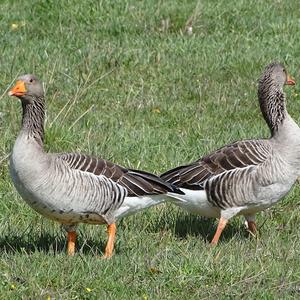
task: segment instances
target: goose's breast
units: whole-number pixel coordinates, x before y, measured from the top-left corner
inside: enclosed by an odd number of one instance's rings
[[[23,199],[30,201],[35,201],[31,198],[36,198],[31,193],[35,188],[44,174],[49,168],[50,161],[48,156],[43,152],[39,148],[36,143],[30,140],[18,137],[14,146],[10,159],[10,165],[9,167],[12,180],[17,190]]]
[[[279,154],[275,153],[271,163],[263,165],[259,168],[255,178],[256,184],[256,188],[254,189],[254,193],[256,196],[258,201],[262,202],[262,204],[267,204],[271,205],[277,202],[289,192],[294,184],[297,178],[297,169],[292,166],[286,158]]]

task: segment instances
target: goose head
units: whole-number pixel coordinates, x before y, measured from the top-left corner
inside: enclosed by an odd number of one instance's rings
[[[16,82],[15,86],[9,91],[8,95],[11,96],[15,96],[19,98],[24,104],[32,104],[36,101],[43,99],[44,93],[43,87],[41,83],[37,78],[35,75],[29,74],[25,74],[27,75],[20,76]]]
[[[266,84],[270,84],[275,87],[277,87],[281,92],[283,89],[284,85],[295,85],[295,82],[290,76],[283,65],[277,62],[273,62],[267,66],[261,77],[259,81],[259,86],[262,87],[266,85]]]

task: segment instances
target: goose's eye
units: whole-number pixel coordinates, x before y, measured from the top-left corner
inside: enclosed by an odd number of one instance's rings
[[[31,83],[35,82],[33,81],[35,80],[31,78],[29,81]]]
[[[283,69],[283,72],[286,73],[286,71],[287,70]]]

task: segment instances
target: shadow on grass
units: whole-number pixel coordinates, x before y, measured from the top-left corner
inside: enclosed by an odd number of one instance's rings
[[[38,232],[28,229],[21,233],[15,231],[10,234],[6,230],[6,235],[0,235],[0,253],[19,253],[30,254],[34,252],[43,252],[51,255],[66,254],[67,236],[61,232],[48,232],[46,231]],[[147,231],[152,232],[171,230],[176,237],[182,239],[186,239],[190,236],[194,236],[202,239],[207,243],[211,241],[217,228],[218,220],[180,212],[170,214],[167,212],[156,218],[152,218],[150,226],[147,226]],[[102,256],[107,242],[107,237],[95,234],[87,238],[83,231],[78,230],[78,235],[76,243],[76,253],[91,255],[98,255]],[[245,237],[249,235],[246,230],[236,225],[236,222],[229,222],[221,236],[220,241],[228,241],[235,236]],[[136,223],[127,222],[120,220],[118,226],[123,232],[124,227],[131,231],[130,227],[136,227]],[[114,250],[116,255],[120,251],[117,243]]]
[[[195,236],[202,237],[203,241],[209,242],[212,240],[217,228],[218,221],[212,218],[208,218],[191,215],[179,214],[175,221],[174,227],[175,235],[180,238],[185,238],[188,236]],[[229,240],[239,232],[240,228],[229,223],[228,223],[221,236],[219,241],[225,240]]]
[[[0,252],[13,253],[23,253],[30,254],[34,252],[42,252],[56,255],[57,254],[66,253],[67,238],[62,235],[57,235],[45,233],[39,236],[30,236],[30,234],[19,236],[15,234],[8,235],[0,237]],[[79,232],[78,237],[76,244],[76,253],[88,254],[95,255],[102,255],[106,244],[106,240],[97,240],[92,238],[88,239],[81,237]]]
[[[147,230],[156,231],[172,230],[173,234],[177,237],[182,239],[186,239],[190,236],[198,237],[202,239],[206,242],[210,242],[212,240],[217,228],[218,223],[218,219],[212,218],[207,218],[199,215],[195,215],[183,212],[179,209],[169,207],[163,212],[158,219],[152,221],[152,226]],[[220,242],[224,241],[228,241],[234,237],[234,236],[238,236],[240,238],[249,238],[249,232],[242,226],[238,225],[237,219],[231,219],[223,231],[220,238]]]

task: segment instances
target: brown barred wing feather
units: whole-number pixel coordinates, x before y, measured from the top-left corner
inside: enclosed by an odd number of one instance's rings
[[[189,165],[181,166],[168,171],[160,176],[162,179],[177,186],[192,189],[203,189],[205,181],[217,175],[230,170],[238,169],[257,165],[263,163],[271,154],[271,146],[267,140],[247,140],[236,142],[221,148],[214,152]]]
[[[153,174],[142,171],[127,169],[111,162],[101,159],[77,153],[66,153],[64,154],[58,154],[59,158],[66,162],[70,168],[79,170],[85,172],[91,173],[98,176],[102,175],[110,179],[114,182],[126,188],[129,196],[138,196],[162,194],[169,192],[174,192],[179,194],[183,194],[177,187],[165,182],[161,179]]]

